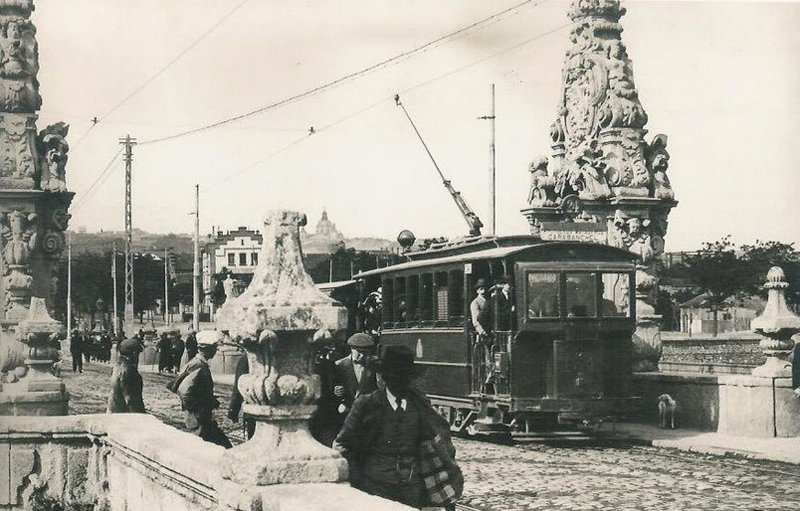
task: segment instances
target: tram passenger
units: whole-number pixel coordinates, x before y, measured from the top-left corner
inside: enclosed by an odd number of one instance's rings
[[[455,462],[455,450],[450,439],[449,425],[429,404],[425,395],[413,386],[412,382],[419,374],[418,367],[414,362],[414,355],[408,347],[394,345],[385,347],[379,360],[375,361],[378,389],[369,394],[358,396],[333,446],[348,462],[351,485],[368,493],[418,508],[433,502],[450,507],[463,489],[463,477]],[[433,465],[447,467],[446,477],[441,477],[440,469],[425,469]],[[420,453],[435,452],[436,463],[432,463],[430,457]]]
[[[489,384],[492,376],[491,370],[492,364],[492,349],[494,340],[491,334],[491,316],[490,305],[486,298],[486,285],[484,279],[481,278],[476,281],[474,288],[475,288],[476,296],[470,304],[471,320],[473,326],[476,332],[475,347],[476,359],[482,359],[483,365],[483,382],[484,387]]]
[[[494,287],[495,293],[495,303],[497,331],[510,331],[514,329],[513,321],[515,308],[513,304],[513,300],[511,294],[511,286],[508,277],[502,277]]]

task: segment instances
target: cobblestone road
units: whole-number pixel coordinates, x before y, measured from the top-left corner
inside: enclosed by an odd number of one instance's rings
[[[724,458],[650,447],[624,446],[605,447],[585,444],[553,446],[536,443],[518,443],[514,445],[500,445],[457,438],[458,458],[466,479],[463,506],[483,511],[562,510],[634,510],[659,511],[800,510],[800,466]],[[85,366],[83,375],[65,370],[63,376],[71,394],[70,413],[105,413],[111,366],[92,363]],[[182,428],[182,417],[177,397],[164,387],[173,376],[145,373],[144,399],[148,411],[167,424]],[[235,444],[243,440],[241,428],[224,418],[225,406],[216,413],[217,420]],[[232,386],[216,383],[215,389],[221,402],[227,404]]]

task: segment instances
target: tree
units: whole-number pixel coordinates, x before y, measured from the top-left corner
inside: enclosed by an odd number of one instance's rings
[[[716,337],[718,330],[718,312],[724,305],[725,300],[732,296],[745,291],[752,277],[749,273],[752,265],[737,256],[736,249],[729,236],[725,236],[719,241],[704,243],[702,249],[695,254],[686,258],[687,274],[700,291],[708,295],[708,305],[713,314],[713,333]]]
[[[757,240],[754,245],[745,245],[741,246],[743,260],[749,267],[748,278],[745,283],[746,291],[766,298],[767,294],[763,287],[768,270],[773,266],[779,266],[784,270],[789,286],[785,295],[788,304],[796,308],[800,300],[800,253],[794,247],[792,243],[788,244],[772,241],[765,242]]]

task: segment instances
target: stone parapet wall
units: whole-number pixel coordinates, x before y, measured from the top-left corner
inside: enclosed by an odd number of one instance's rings
[[[0,510],[32,510],[67,509],[119,511],[261,510],[317,510],[348,511],[352,509],[369,509],[379,511],[403,511],[411,508],[353,490],[349,485],[328,483],[261,486],[246,486],[221,479],[220,468],[224,449],[162,423],[150,415],[120,414],[53,417],[4,417],[0,428]]]
[[[705,337],[693,337],[666,339],[662,337],[662,356],[660,362],[682,362],[702,364],[729,364],[756,367],[764,363],[766,357],[759,345],[760,336],[752,336],[740,339]]]
[[[668,394],[677,402],[676,427],[713,431],[733,436],[754,437],[800,437],[800,423],[796,420],[800,413],[800,401],[793,395],[790,378],[768,378],[740,375],[671,374],[650,372],[634,374],[634,393],[642,398],[639,414],[635,419],[645,423],[658,424],[658,396]]]

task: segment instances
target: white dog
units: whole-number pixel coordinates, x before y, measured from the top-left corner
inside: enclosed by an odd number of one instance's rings
[[[659,424],[662,429],[670,428],[671,429],[675,429],[675,415],[677,404],[675,400],[668,394],[663,394],[658,397],[658,404]]]

